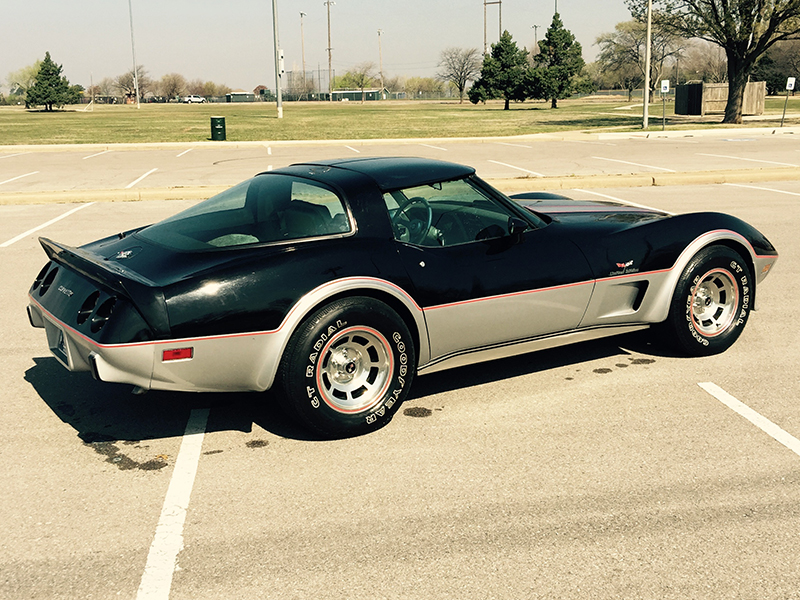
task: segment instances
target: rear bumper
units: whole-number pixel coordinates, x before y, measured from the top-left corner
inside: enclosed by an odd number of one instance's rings
[[[284,338],[273,331],[212,337],[175,340],[164,340],[108,345],[100,344],[65,324],[32,300],[27,309],[29,320],[34,327],[44,328],[49,349],[55,358],[68,370],[77,372],[88,371],[99,381],[130,384],[145,389],[194,392],[263,391],[270,387],[273,381]],[[169,360],[175,350],[192,348],[191,357],[179,360]]]

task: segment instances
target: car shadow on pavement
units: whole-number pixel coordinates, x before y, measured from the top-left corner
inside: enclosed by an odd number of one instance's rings
[[[662,343],[653,343],[653,334],[648,330],[625,335],[583,342],[551,349],[534,352],[420,376],[415,381],[407,400],[413,400],[444,392],[467,388],[492,382],[536,373],[573,365],[578,365],[607,358],[638,355],[675,358],[681,356]]]
[[[61,420],[75,429],[79,438],[86,444],[120,441],[137,441],[183,436],[191,409],[211,408],[205,432],[228,431],[251,432],[255,424],[280,437],[310,441],[319,439],[292,422],[281,410],[272,393],[188,393],[153,391],[140,395],[131,394],[132,386],[94,381],[88,373],[70,373],[52,357],[33,358],[35,365],[26,371],[24,378],[42,399]]]
[[[296,424],[281,409],[274,393],[188,393],[153,391],[134,396],[131,386],[98,382],[87,373],[72,373],[63,368],[54,357],[33,358],[35,365],[26,371],[24,378],[42,399],[61,420],[75,429],[78,438],[87,444],[126,441],[130,442],[183,436],[190,412],[194,409],[211,408],[205,432],[237,431],[251,433],[255,425],[276,436],[303,441],[320,441],[324,440]],[[492,361],[418,377],[413,383],[408,401],[447,391],[454,391],[492,382],[607,358],[636,354],[655,356],[677,356],[663,352],[660,345],[651,345],[649,337],[640,333],[594,341]]]

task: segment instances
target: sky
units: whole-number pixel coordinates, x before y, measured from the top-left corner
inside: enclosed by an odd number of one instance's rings
[[[272,0],[131,0],[136,60],[154,80],[174,71],[189,79],[200,79],[248,91],[262,84],[274,89]],[[381,52],[384,76],[435,77],[441,51],[449,47],[481,49],[484,37],[484,0],[336,0],[330,8],[333,70],[339,75],[367,60],[379,66]],[[7,74],[33,63],[48,51],[70,81],[88,87],[106,77],[115,77],[133,68],[128,0],[44,0],[20,2],[7,1],[0,10],[0,89],[6,90]],[[551,22],[556,2],[563,22],[581,44],[586,62],[594,60],[599,49],[593,43],[599,34],[613,30],[615,24],[631,18],[622,0],[502,0],[502,5],[486,5],[487,40],[491,44],[499,38],[498,8],[502,8],[502,28],[508,30],[519,46],[533,47],[535,30],[540,40]],[[278,0],[279,41],[284,53],[286,70],[302,70],[304,48],[306,69],[327,71],[327,11],[323,0]]]

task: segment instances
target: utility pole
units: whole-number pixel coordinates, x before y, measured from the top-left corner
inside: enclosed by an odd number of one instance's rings
[[[303,88],[303,95],[306,96],[307,95],[306,74],[306,67],[304,47],[304,36],[303,19],[306,14],[305,12],[300,11],[300,18],[301,40],[301,55],[303,74],[302,78]]]
[[[383,100],[384,86],[384,81],[382,63],[382,52],[381,37],[383,33],[384,33],[382,29],[378,29],[377,32],[378,36],[379,54],[379,63],[380,85],[381,87],[380,92],[380,96]]]
[[[643,129],[648,129],[649,123],[649,99],[650,83],[651,61],[652,16],[652,0],[648,0],[647,9],[646,49],[645,54],[645,60],[646,64],[645,71],[645,78],[643,94]]]
[[[133,65],[133,74],[137,108],[140,109],[140,99],[137,70],[135,53],[134,34],[132,10],[131,0],[128,0],[129,6],[130,25]]]
[[[487,5],[498,5],[499,15],[499,35],[502,36],[502,0],[484,0],[484,47],[484,55],[489,53],[488,47],[487,34]]]
[[[540,26],[535,24],[530,27],[535,30],[534,31],[534,45],[533,50],[531,54],[534,55],[538,53],[538,40],[537,35],[538,29]]]
[[[332,92],[333,88],[332,73],[332,57],[331,34],[330,11],[330,6],[335,4],[333,0],[328,0],[324,2],[327,8],[327,33],[328,45],[327,49],[328,55],[328,73],[329,101],[333,101]]]
[[[282,96],[281,83],[281,67],[282,59],[279,45],[278,30],[277,0],[272,0],[273,16],[274,49],[275,55],[276,92],[277,108],[277,118],[279,119],[283,118]]]

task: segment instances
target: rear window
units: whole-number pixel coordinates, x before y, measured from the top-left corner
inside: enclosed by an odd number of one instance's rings
[[[188,209],[140,231],[136,234],[147,240],[178,250],[198,250],[287,241],[352,232],[352,226],[343,202],[334,191],[315,182],[291,176],[278,174],[263,174],[250,179]]]

